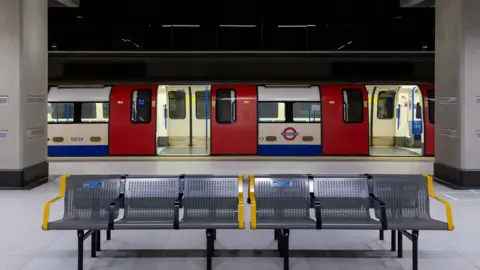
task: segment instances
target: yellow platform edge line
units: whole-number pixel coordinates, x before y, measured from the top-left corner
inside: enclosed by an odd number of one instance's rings
[[[59,195],[56,197],[52,199],[45,203],[44,210],[43,220],[41,228],[45,231],[48,230],[48,226],[50,210],[51,205],[55,202],[65,197],[66,183],[67,179],[70,175],[69,174],[61,176],[60,185]]]
[[[252,173],[249,177],[249,187],[250,201],[251,213],[250,229],[255,230],[256,228],[256,204],[255,193],[254,188],[254,184],[255,178],[253,174]]]
[[[239,229],[242,230],[245,228],[244,215],[244,201],[243,182],[244,178],[243,174],[239,174],[238,177],[238,219]]]
[[[428,185],[429,195],[432,198],[440,202],[445,205],[447,218],[448,230],[449,231],[453,231],[454,229],[453,217],[452,212],[451,206],[449,202],[443,199],[436,196],[434,191],[433,180],[432,176],[431,176],[427,174],[423,174],[424,177],[426,177]]]

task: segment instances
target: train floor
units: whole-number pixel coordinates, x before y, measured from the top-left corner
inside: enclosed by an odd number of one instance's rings
[[[392,157],[399,156],[410,157],[421,156],[422,154],[422,149],[420,148],[396,147],[398,146],[370,146],[370,155],[375,156],[388,156]]]
[[[158,147],[157,150],[158,155],[163,156],[208,156],[210,153],[210,148],[208,147]]]
[[[32,270],[43,269],[54,270],[77,269],[77,244],[75,231],[41,231],[40,226],[45,202],[58,195],[59,179],[52,177],[48,183],[29,191],[0,191],[0,211],[2,215],[0,245],[0,269],[11,270]],[[84,269],[139,270],[164,269],[205,270],[205,232],[200,230],[162,231],[113,231],[111,241],[105,241],[105,233],[102,234],[102,251],[97,258],[90,258],[90,239],[85,242]],[[386,232],[384,241],[378,240],[378,231],[324,231],[292,230],[290,240],[291,253],[290,270],[314,269],[361,270],[411,270],[411,242],[404,238],[404,258],[398,259],[395,252],[390,252],[390,233]],[[431,173],[432,162],[303,162],[284,164],[245,162],[209,162],[182,163],[154,162],[101,162],[89,163],[51,162],[51,174],[60,173],[142,173],[230,173],[247,172],[262,173],[337,173],[358,173],[363,172],[382,173]],[[435,183],[436,195],[447,199],[452,205],[456,229],[452,232],[434,232],[420,231],[419,248],[419,270],[448,270],[452,269],[475,270],[480,268],[480,251],[477,247],[480,236],[477,224],[480,220],[477,214],[480,210],[480,191],[455,191]],[[249,231],[248,226],[245,231],[219,230],[217,234],[216,249],[220,249],[213,260],[213,269],[243,270],[248,269],[277,270],[283,269],[282,259],[275,255],[276,243],[273,239],[273,232],[269,230]],[[445,220],[445,208],[433,200],[431,204],[433,217]],[[63,202],[58,200],[51,208],[51,220],[62,218]],[[249,208],[246,206],[246,222],[249,222]]]

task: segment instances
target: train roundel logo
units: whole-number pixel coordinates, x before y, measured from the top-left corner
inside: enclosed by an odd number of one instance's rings
[[[292,127],[288,127],[284,129],[284,131],[280,134],[288,141],[293,141],[298,136],[298,132]]]

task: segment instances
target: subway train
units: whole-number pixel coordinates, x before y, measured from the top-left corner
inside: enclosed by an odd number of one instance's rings
[[[240,155],[281,156],[361,155],[366,156],[434,156],[434,85],[318,85],[296,86],[258,85],[115,85],[108,86],[74,87],[50,86],[48,97],[48,156],[53,157],[82,157],[151,155],[172,156]]]

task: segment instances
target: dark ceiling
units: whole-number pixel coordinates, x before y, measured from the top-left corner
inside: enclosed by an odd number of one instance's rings
[[[401,9],[398,0],[358,0],[276,1],[239,2],[227,1],[221,3],[204,1],[186,2],[182,1],[108,0],[82,0],[79,8],[49,8],[49,42],[50,50],[97,51],[131,51],[142,50],[146,51],[169,50],[179,51],[190,50],[273,50],[300,51],[307,50],[390,51],[434,51],[434,9],[430,8]]]

